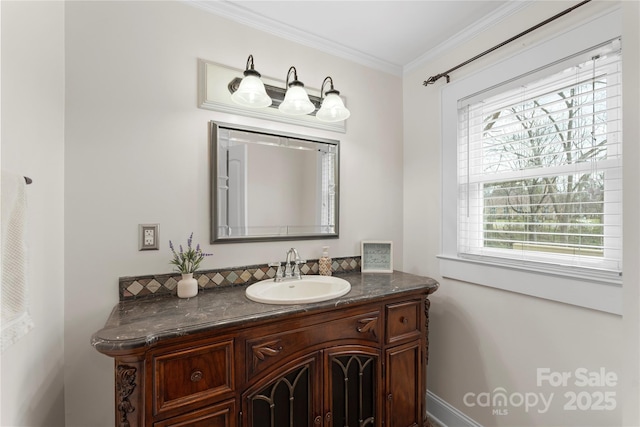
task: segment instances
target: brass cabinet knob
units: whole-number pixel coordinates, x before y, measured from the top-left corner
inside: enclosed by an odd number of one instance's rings
[[[192,373],[190,378],[192,382],[197,382],[203,379],[203,375],[202,371],[198,370],[197,370]]]

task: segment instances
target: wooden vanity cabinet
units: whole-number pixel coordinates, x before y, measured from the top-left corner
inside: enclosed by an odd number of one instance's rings
[[[140,354],[116,354],[116,423],[122,427],[152,426],[159,427],[195,426],[200,427],[316,427],[373,426],[406,427],[427,425],[425,401],[426,396],[427,306],[426,291],[418,291],[399,297],[382,297],[366,302],[304,313],[295,313],[165,340]],[[129,368],[129,376],[121,374]]]

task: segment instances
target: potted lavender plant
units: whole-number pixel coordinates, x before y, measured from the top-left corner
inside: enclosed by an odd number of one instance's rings
[[[177,291],[178,297],[183,298],[189,298],[197,295],[198,291],[198,285],[197,281],[193,276],[202,261],[204,257],[212,255],[203,252],[198,243],[194,249],[192,245],[193,231],[188,239],[186,250],[179,244],[179,251],[176,251],[171,241],[168,242],[174,258],[169,262],[175,266],[175,270],[181,273],[182,279],[178,282]]]

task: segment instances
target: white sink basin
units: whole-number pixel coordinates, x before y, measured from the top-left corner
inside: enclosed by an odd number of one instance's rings
[[[264,280],[251,285],[246,290],[246,296],[253,301],[270,304],[300,304],[324,301],[339,297],[346,294],[350,291],[351,287],[350,283],[343,279],[331,276],[307,275],[309,276],[302,276],[302,279],[286,279],[280,282],[276,282],[272,279]]]

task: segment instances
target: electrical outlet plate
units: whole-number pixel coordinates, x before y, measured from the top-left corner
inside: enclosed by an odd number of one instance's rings
[[[138,237],[139,235],[139,251],[148,250],[159,250],[159,224],[139,224]]]

